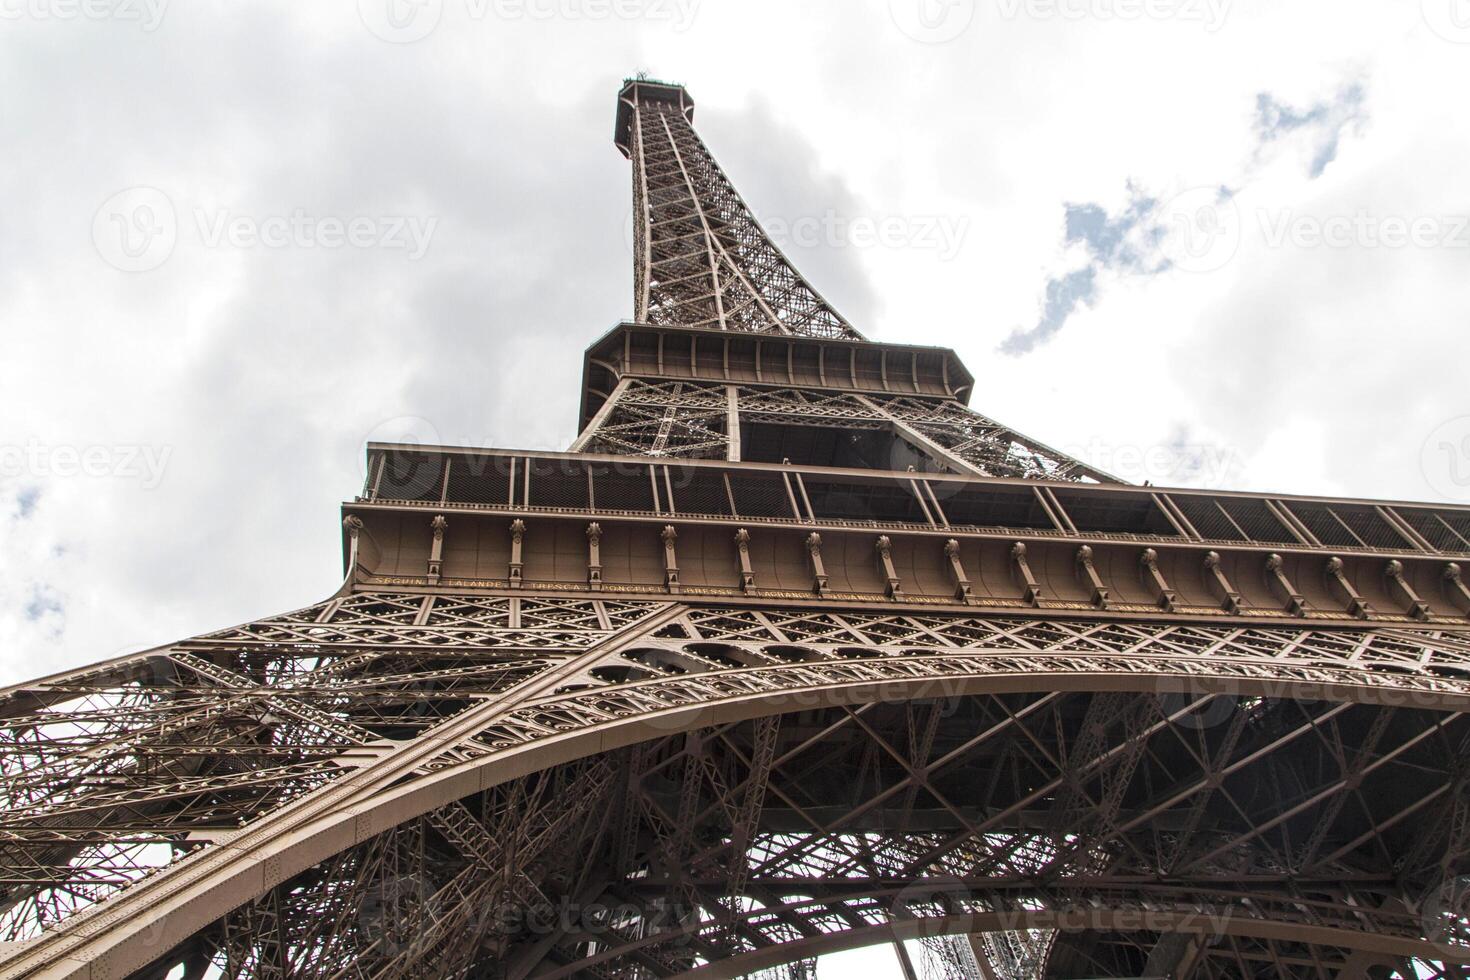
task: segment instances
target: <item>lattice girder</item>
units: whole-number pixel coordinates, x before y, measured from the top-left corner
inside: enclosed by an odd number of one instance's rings
[[[625,918],[639,910],[660,932],[630,935],[609,923],[579,921],[564,941],[599,942],[598,954],[530,975],[588,975],[599,966],[610,976],[662,975],[710,961],[725,965],[701,970],[719,977],[863,938],[939,936],[947,931],[1043,930],[1114,926],[1125,930],[1140,922],[1241,945],[1271,940],[1271,924],[1296,919],[1295,933],[1343,942],[1348,956],[1364,937],[1341,934],[1364,928],[1364,904],[1385,881],[1338,868],[1304,869],[1290,893],[1273,900],[1269,885],[1240,886],[1237,866],[1208,869],[1183,884],[1106,886],[1097,879],[1106,874],[1130,878],[1122,864],[1105,869],[1088,859],[1085,885],[1034,886],[1038,868],[1017,856],[1040,855],[1054,867],[1066,857],[1054,846],[1055,830],[1004,831],[965,825],[962,817],[948,824],[966,841],[985,840],[987,853],[1005,855],[1006,865],[975,864],[963,847],[951,847],[943,865],[933,864],[936,823],[925,815],[943,796],[936,773],[955,765],[953,727],[940,737],[941,752],[924,769],[926,807],[907,811],[908,837],[903,818],[885,817],[885,834],[872,836],[873,806],[898,798],[905,786],[903,762],[863,796],[875,801],[844,806],[845,817],[822,827],[819,835],[792,833],[781,815],[822,791],[812,783],[812,772],[839,768],[844,751],[862,770],[863,746],[833,746],[842,730],[879,740],[886,753],[903,744],[902,733],[932,716],[932,705],[919,705],[896,730],[875,715],[896,705],[874,705],[844,712],[834,724],[809,723],[805,749],[785,744],[768,769],[739,761],[754,759],[740,725],[705,730],[694,744],[682,736],[643,750],[634,809],[645,829],[635,835],[652,863],[601,892],[593,907],[615,908]],[[769,779],[773,771],[785,782],[766,788],[766,820],[778,826],[758,840],[748,888],[758,903],[732,922],[727,913],[728,867],[718,848],[694,848],[675,812],[688,807],[696,827],[731,814],[725,801],[749,793],[751,779]],[[1034,735],[1068,716],[1086,723],[1088,711],[1057,710],[1055,696],[1044,695],[1031,705],[1013,703],[990,714],[996,723],[1031,724]],[[1413,935],[1423,920],[1412,913],[1374,912],[1371,947],[1393,947],[1392,935]],[[687,866],[694,872],[686,892],[715,919],[670,913],[664,906],[669,879]],[[722,766],[705,757],[690,767],[689,753],[711,745],[731,745],[735,770],[721,777]],[[1320,724],[1332,733],[1341,717],[1324,705],[1295,719],[1286,733]],[[503,923],[497,955],[506,964],[523,963],[529,950],[517,947],[512,923]],[[697,794],[653,791],[671,774],[695,779]],[[1178,739],[1164,717],[1183,714],[1154,708],[1151,736]],[[562,856],[564,866],[585,866],[587,854]],[[1242,760],[1263,751],[1260,743],[1239,748]],[[930,870],[919,875],[901,856],[907,854]],[[1249,894],[1252,914],[1242,919],[1239,901]],[[1315,955],[1340,964],[1336,946]],[[1337,880],[1345,874],[1356,879],[1345,892]],[[817,756],[805,766],[796,761],[804,750]],[[543,903],[556,907],[565,897],[543,896]],[[1261,857],[1269,866],[1275,852],[1261,847]],[[1317,750],[1330,755],[1329,738]],[[1030,795],[1043,801],[1044,785]],[[1190,726],[1186,739],[1203,731]]]
[[[907,397],[878,397],[856,394],[696,382],[664,381],[626,376],[576,441],[573,450],[618,455],[676,458],[740,458],[738,439],[731,442],[731,431],[751,422],[810,428],[883,429],[905,442],[911,452],[931,459],[930,469],[977,476],[1098,482],[1117,482],[1111,477],[1078,460],[1031,440],[953,401]],[[900,468],[896,454],[887,467]]]
[[[614,892],[631,903],[682,895],[686,907],[726,908],[714,896],[738,893],[766,906],[777,893],[811,895],[815,874],[863,891],[772,926],[746,924],[743,940],[700,938],[693,953],[640,951],[653,973],[768,948],[771,928],[816,940],[841,922],[847,932],[870,919],[873,883],[927,878],[934,870],[1031,909],[1040,893],[1014,892],[1017,876],[1034,878],[1040,861],[1064,878],[1083,870],[1120,889],[1122,908],[1153,899],[1139,893],[1129,869],[1165,841],[1170,874],[1199,884],[1248,859],[1271,873],[1332,882],[1345,874],[1344,859],[1384,846],[1417,865],[1374,873],[1427,888],[1461,865],[1467,842],[1446,815],[1458,812],[1464,778],[1448,771],[1426,787],[1401,815],[1378,816],[1384,832],[1353,843],[1349,829],[1363,818],[1360,802],[1331,790],[1330,780],[1309,805],[1313,814],[1345,829],[1306,835],[1285,852],[1276,836],[1240,844],[1192,815],[1213,792],[1209,770],[1262,751],[1264,718],[1304,712],[1283,738],[1287,747],[1309,740],[1341,770],[1341,785],[1398,777],[1401,758],[1452,759],[1470,749],[1460,716],[1470,684],[1422,671],[1426,665],[1465,665],[1468,654],[1455,634],[1433,629],[1254,629],[1064,620],[1001,619],[897,611],[841,613],[610,601],[603,606],[533,597],[357,595],[197,641],[143,688],[208,692],[231,729],[235,704],[257,705],[255,742],[237,744],[231,784],[257,794],[225,810],[225,783],[207,796],[159,793],[150,811],[94,787],[74,797],[32,791],[49,802],[9,828],[12,867],[25,855],[50,883],[94,881],[128,840],[172,841],[177,853],[152,859],[161,869],[113,874],[111,886],[86,893],[102,912],[212,881],[250,901],[258,916],[312,892],[282,892],[264,900],[237,880],[246,867],[276,867],[302,860],[297,833],[280,826],[319,827],[308,836],[351,844],[331,827],[381,827],[373,833],[403,833],[395,827],[426,814],[436,839],[458,849],[474,836],[446,836],[444,809],[479,784],[514,787],[527,766],[542,772],[603,761],[610,772],[576,837],[599,854],[619,849],[585,842],[627,838],[633,860],[661,832],[675,840],[660,866],[686,868],[693,874],[672,894],[645,877]],[[884,834],[790,836],[817,802],[780,807],[747,785],[752,772],[779,779],[791,753],[774,738],[798,738],[792,722],[765,729],[755,748],[713,755],[679,773],[696,791],[681,822],[678,801],[631,797],[639,830],[618,829],[630,817],[618,745],[672,731],[704,731],[694,745],[721,745],[768,713],[835,712],[832,730],[862,731],[876,752],[842,786],[878,777],[893,758],[939,758],[952,726],[943,711],[990,711],[969,727],[978,731],[1046,721],[1042,745],[1080,718],[1089,736],[1054,758],[1084,775],[1049,786],[1031,775],[1034,799],[1054,798],[1070,832],[1087,838],[1059,842],[1025,807],[983,832],[989,855],[982,864],[965,857],[982,806],[936,796],[934,779],[910,780],[875,790],[878,804],[824,801],[867,828],[876,812]],[[96,916],[52,899],[24,899],[10,918],[13,937],[33,934],[42,921],[52,926],[32,948],[87,940]],[[276,953],[240,945],[255,927],[200,921],[172,940],[239,964],[239,976]],[[1174,788],[1155,790],[1165,821],[1131,797],[1153,780],[1148,739],[1164,739],[1205,774],[1191,781],[1171,771]],[[160,742],[156,732],[187,710],[168,704],[109,734],[117,755],[135,759]],[[33,730],[37,705],[52,689],[72,696],[87,672],[11,693],[17,734]],[[510,648],[529,619],[554,622],[572,631],[563,646]],[[466,902],[482,903],[493,886],[474,872],[433,881]],[[1033,767],[1051,754],[1008,739],[990,765]],[[194,659],[229,661],[278,683],[244,685],[245,669],[180,670]],[[319,751],[323,782],[291,778],[285,766]],[[131,774],[141,790],[188,784],[167,769]],[[1145,691],[1090,715],[1088,690]],[[733,827],[726,845],[682,832],[714,821]],[[401,646],[354,650],[351,637],[395,632]],[[447,663],[440,634],[421,632],[427,621],[459,634]],[[475,956],[493,955],[494,937],[478,919]],[[202,911],[197,898],[168,913],[170,921],[194,921]],[[874,729],[866,720],[872,710],[905,715]],[[16,766],[9,783],[14,793],[35,778]],[[1122,755],[1100,731],[1129,732]],[[72,755],[57,750],[40,768],[52,772]],[[741,870],[720,850],[740,840]],[[670,749],[645,749],[656,773]],[[1127,842],[1114,857],[1101,858],[1103,841]],[[106,814],[81,833],[76,814]],[[331,845],[310,863],[344,861]],[[1045,916],[1005,927],[1048,929]],[[90,677],[138,675],[126,664]],[[220,814],[243,815],[244,828],[231,828]],[[291,975],[315,975],[296,955]],[[283,645],[280,630],[301,631],[305,637]],[[52,706],[60,724],[75,701]],[[330,637],[335,646],[309,645],[306,636]],[[494,861],[494,853],[476,852],[459,860]],[[588,853],[557,859],[584,868]],[[292,790],[274,798],[276,773]],[[77,746],[91,760],[96,738]],[[98,714],[77,713],[79,729]]]

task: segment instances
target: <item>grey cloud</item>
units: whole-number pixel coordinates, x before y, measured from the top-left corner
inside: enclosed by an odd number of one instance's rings
[[[20,490],[16,497],[16,509],[15,516],[20,520],[27,520],[33,515],[42,495],[39,487],[25,487]]]
[[[1301,109],[1284,104],[1269,93],[1261,93],[1257,95],[1255,129],[1261,148],[1278,143],[1293,135],[1306,140],[1311,153],[1308,168],[1309,177],[1315,179],[1336,159],[1343,134],[1350,128],[1360,127],[1366,120],[1365,91],[1361,82],[1354,82],[1345,86],[1331,98]]]
[[[38,585],[33,588],[31,596],[23,608],[23,614],[28,621],[36,622],[53,617],[57,621],[53,627],[58,633],[64,620],[65,611],[64,602],[47,586]]]
[[[1206,486],[1226,486],[1236,459],[1228,447],[1198,439],[1190,425],[1185,422],[1176,422],[1162,444],[1168,464],[1166,482],[1184,486],[1196,485],[1203,478]]]
[[[1133,272],[1152,273],[1167,268],[1168,262],[1157,249],[1163,230],[1150,225],[1159,204],[1158,200],[1140,191],[1130,183],[1128,202],[1118,216],[1111,216],[1099,204],[1065,204],[1065,241],[1069,244],[1084,244],[1094,261],[1104,266]]]
[[[1172,265],[1160,246],[1168,231],[1159,201],[1130,182],[1127,202],[1116,215],[1096,203],[1069,203],[1065,205],[1064,243],[1083,246],[1087,263],[1082,267],[1047,278],[1042,308],[1037,324],[1029,328],[1016,328],[999,347],[1000,352],[1013,356],[1025,355],[1053,338],[1079,308],[1091,304],[1098,295],[1098,275],[1105,271],[1137,275],[1153,275],[1167,270]]]
[[[1028,353],[1047,341],[1060,330],[1079,306],[1091,302],[1096,292],[1096,266],[1088,266],[1047,281],[1042,314],[1036,325],[1027,330],[1015,329],[1000,346],[1000,352],[1014,356]]]

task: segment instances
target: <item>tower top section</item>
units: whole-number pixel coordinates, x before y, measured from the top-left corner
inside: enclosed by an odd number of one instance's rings
[[[694,102],[684,85],[646,78],[627,78],[619,94],[615,126],[614,142],[625,157],[631,157],[630,140],[634,106],[641,101],[656,102],[666,102],[679,108],[687,121],[692,123]]]
[[[693,100],[681,85],[635,77],[625,83],[619,94],[614,139],[632,165],[634,280],[634,322],[656,325],[846,340],[864,339],[802,276],[760,224],[692,126]]]

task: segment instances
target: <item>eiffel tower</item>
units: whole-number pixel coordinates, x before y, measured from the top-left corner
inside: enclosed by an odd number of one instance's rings
[[[1470,596],[1458,565],[1470,555],[1470,508],[1130,486],[966,407],[976,381],[952,350],[866,341],[796,270],[761,228],[693,128],[693,102],[684,87],[637,78],[619,91],[614,140],[633,165],[634,315],[586,349],[579,438],[566,454],[371,443],[362,493],[343,505],[344,582],[333,596],[306,608],[9,688],[3,704],[0,974],[31,978],[310,978],[810,977],[825,953],[884,943],[907,977],[1464,978],[1470,968]]]

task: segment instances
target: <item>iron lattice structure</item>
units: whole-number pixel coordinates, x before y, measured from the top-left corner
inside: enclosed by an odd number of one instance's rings
[[[1458,565],[1470,552],[1470,510],[1446,506],[1130,487],[967,409],[972,378],[950,350],[865,342],[794,270],[758,226],[691,127],[692,103],[683,88],[636,79],[619,94],[616,141],[634,162],[636,320],[614,328],[587,350],[581,436],[568,454],[370,445],[367,485],[344,509],[345,582],[332,598],[301,610],[6,689],[0,759],[0,971],[17,978],[810,976],[823,952],[892,942],[909,977],[1466,977],[1470,853],[1470,597]]]

